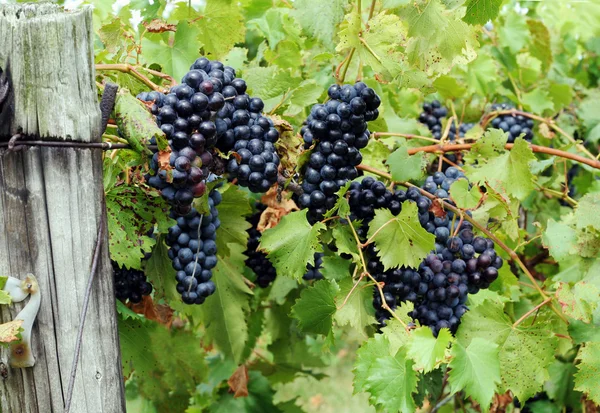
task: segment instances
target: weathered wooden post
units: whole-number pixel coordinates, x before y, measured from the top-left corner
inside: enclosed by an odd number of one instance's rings
[[[103,206],[102,175],[102,155],[99,149],[31,147],[17,152],[0,148],[0,274],[23,278],[30,272],[37,277],[41,293],[41,307],[33,330],[32,347],[37,361],[33,368],[14,369],[8,366],[8,350],[0,350],[0,409],[1,413],[48,412],[64,411],[75,351],[81,310],[94,252]],[[14,97],[14,112],[9,122],[0,126],[1,141],[20,131],[28,137],[49,141],[100,142],[100,117],[95,82],[93,47],[92,12],[90,8],[69,12],[54,4],[0,5],[0,66],[4,67],[9,59]],[[125,412],[123,384],[112,276],[107,242],[104,238],[87,316],[70,412]],[[28,301],[9,307],[0,305],[0,323],[10,321]]]

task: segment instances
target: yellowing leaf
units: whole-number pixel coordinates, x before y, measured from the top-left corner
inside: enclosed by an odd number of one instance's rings
[[[14,342],[20,340],[19,335],[21,330],[21,326],[24,321],[22,320],[14,320],[0,325],[0,343],[9,343]]]

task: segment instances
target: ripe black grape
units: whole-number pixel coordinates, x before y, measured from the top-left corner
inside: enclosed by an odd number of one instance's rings
[[[534,126],[533,120],[522,115],[503,114],[498,116],[491,121],[490,126],[508,133],[508,143],[513,143],[517,138],[523,134],[524,139],[530,142],[533,138],[533,134],[532,130]],[[491,108],[492,111],[500,111],[513,109],[514,105],[504,104],[494,104]]]
[[[141,302],[143,296],[149,295],[152,291],[152,285],[147,280],[146,276],[143,271],[121,267],[114,260],[112,262],[115,286],[115,292],[116,298],[124,302],[128,300],[132,303],[137,303]]]
[[[333,207],[336,201],[335,193],[347,182],[359,176],[356,167],[363,160],[360,152],[368,143],[370,133],[367,128],[367,122],[377,119],[380,100],[376,93],[360,81],[353,85],[332,85],[328,91],[330,99],[327,103],[314,105],[301,130],[305,149],[314,148],[310,156],[308,165],[304,170],[302,187],[304,194],[294,197],[301,208],[308,208],[308,218],[311,223],[321,219],[327,210]]]

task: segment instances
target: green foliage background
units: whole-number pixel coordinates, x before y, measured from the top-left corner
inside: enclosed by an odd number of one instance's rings
[[[530,267],[543,297],[516,264],[504,266],[492,288],[470,297],[469,310],[455,337],[445,332],[434,338],[427,327],[407,332],[396,319],[380,334],[374,334],[371,286],[365,281],[355,290],[351,269],[360,264],[359,252],[348,226],[307,223],[304,212],[294,212],[263,236],[263,244],[280,275],[269,289],[249,288],[244,278],[255,279],[244,263],[246,216],[250,215],[253,196],[234,186],[224,185],[218,263],[213,276],[218,291],[201,306],[187,307],[179,302],[164,240],[146,236],[152,223],[164,234],[170,223],[162,199],[141,182],[145,158],[135,151],[122,151],[105,157],[105,177],[113,259],[139,269],[145,252],[153,251],[144,269],[155,287],[154,302],[172,307],[176,317],[170,329],[119,304],[122,356],[127,382],[128,412],[396,412],[429,411],[439,403],[439,411],[488,411],[495,395],[509,391],[523,403],[542,390],[549,397],[527,404],[535,412],[581,411],[586,401],[600,404],[600,301],[600,222],[597,218],[600,192],[597,170],[582,164],[575,177],[571,205],[563,206],[565,176],[572,163],[558,156],[535,152],[521,139],[510,152],[502,149],[507,136],[475,127],[468,136],[480,139],[465,157],[467,177],[486,191],[485,196],[460,184],[450,191],[460,208],[473,210],[473,217],[509,247]],[[169,87],[161,72],[179,80],[199,55],[222,60],[247,81],[250,94],[264,99],[266,112],[289,122],[297,133],[312,104],[325,101],[327,87],[336,81],[362,79],[381,96],[380,118],[369,126],[371,131],[431,136],[417,120],[423,101],[439,98],[461,122],[478,122],[491,103],[508,101],[539,117],[533,143],[585,156],[584,149],[595,157],[600,139],[600,4],[594,1],[517,2],[510,0],[294,0],[208,0],[197,3],[133,0],[121,8],[107,1],[94,1],[95,57],[99,65],[129,64],[156,85]],[[381,211],[370,226],[385,267],[417,264],[433,245],[408,205],[396,222],[377,233],[377,229],[394,217]],[[383,135],[364,150],[364,163],[390,174],[394,180],[421,183],[425,166],[435,159],[434,153],[408,154],[423,141]],[[335,240],[338,250],[352,255],[353,263],[326,250],[323,280],[312,284],[297,282],[323,240]],[[135,95],[149,87],[121,66],[116,70],[98,69],[98,82],[114,81]],[[249,370],[248,397],[233,397],[226,382],[241,365]],[[404,228],[421,231],[422,239],[412,248],[401,247]],[[288,134],[284,150],[293,165],[297,159],[294,134]],[[519,320],[548,296],[557,313],[544,306],[523,321]],[[397,310],[398,319],[408,321],[406,305]],[[340,215],[348,205],[338,204]],[[539,258],[545,246],[550,254]]]

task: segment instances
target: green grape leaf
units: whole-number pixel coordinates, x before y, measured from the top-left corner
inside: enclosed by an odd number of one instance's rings
[[[332,230],[332,234],[339,252],[341,254],[349,254],[353,257],[354,261],[358,262],[359,258],[359,253],[357,243],[350,225],[354,225],[358,226],[360,223],[352,222],[347,224],[337,223]]]
[[[217,58],[219,58],[224,55],[237,43],[243,42],[246,30],[240,6],[235,2],[230,0],[207,0],[203,16],[197,20],[194,24],[198,27],[200,36],[198,38],[202,43],[205,52]]]
[[[536,58],[542,62],[542,67],[544,70],[550,67],[553,60],[551,44],[550,38],[550,34],[548,29],[541,20],[528,19],[527,22],[528,27],[531,34],[529,50],[532,56]]]
[[[556,359],[549,367],[549,373],[550,379],[544,384],[544,389],[550,399],[554,402],[561,405],[574,405],[578,403],[582,395],[578,391],[574,391],[574,375],[577,371],[576,366],[572,363],[567,363]]]
[[[290,93],[289,101],[289,105],[284,112],[284,116],[292,117],[301,114],[305,107],[306,107],[316,103],[323,92],[323,88],[317,85],[316,81],[310,79],[304,81],[295,89]]]
[[[152,371],[156,368],[157,361],[153,357],[151,349],[151,341],[150,337],[153,329],[157,328],[157,324],[144,323],[142,320],[135,318],[129,318],[125,320],[118,318],[118,328],[120,341],[121,355],[124,376],[129,377],[133,371],[142,376],[150,375]]]
[[[362,285],[358,285],[354,290],[351,295],[349,295],[356,282],[351,277],[347,277],[339,282],[339,291],[336,297],[336,304],[338,309],[334,317],[340,326],[347,325],[362,330],[367,326],[373,323],[374,311],[372,302],[373,298],[372,288],[366,288]]]
[[[232,357],[236,362],[240,361],[248,336],[248,326],[246,320],[246,313],[249,309],[249,301],[253,293],[245,284],[242,275],[245,256],[241,253],[246,247],[236,244],[230,244],[230,256],[227,260],[219,259],[217,265],[213,270],[213,275],[212,279],[216,288],[215,292],[212,296],[208,297],[201,307],[201,315],[205,329],[205,338],[210,342],[214,342],[217,348],[227,356]]]
[[[499,347],[499,354],[502,391],[510,390],[521,400],[525,400],[537,393],[542,387],[548,376],[547,366],[554,360],[554,355],[558,342],[549,325],[549,319],[545,316],[539,314],[532,326],[530,322],[524,322],[515,327],[511,321],[504,313],[502,304],[490,300],[470,310],[463,316],[460,327],[456,336],[456,342],[467,348],[473,339],[478,338],[495,342]]]
[[[137,99],[126,89],[120,89],[117,94],[114,111],[115,120],[121,135],[136,152],[141,153],[151,153],[146,147],[152,137],[156,138],[158,143],[166,146],[166,137],[164,133],[156,124],[151,114],[141,101]]]
[[[176,286],[175,271],[172,266],[172,262],[168,255],[168,249],[163,239],[164,235],[159,237],[145,266],[145,273],[149,281],[153,287],[155,299],[162,298],[179,301],[181,298],[180,294],[176,291]]]
[[[413,369],[413,361],[407,357],[405,349],[401,348],[394,356],[383,354],[378,356],[369,369],[369,375],[366,381],[365,391],[371,394],[371,401],[377,405],[381,406],[384,411],[390,411],[407,413],[411,413],[416,410],[416,406],[412,394],[417,391],[417,377],[416,373]]]
[[[405,181],[418,180],[422,178],[426,164],[424,157],[424,152],[419,152],[414,155],[408,155],[408,151],[407,146],[403,145],[390,154],[387,161],[392,177],[393,181]]]
[[[504,0],[468,0],[465,5],[467,9],[463,20],[468,23],[473,25],[477,24],[482,26],[490,20],[494,20],[498,15],[501,6]]]
[[[450,370],[448,378],[452,393],[464,390],[466,395],[471,397],[479,403],[485,411],[490,404],[497,386],[500,382],[500,366],[498,345],[483,338],[476,337],[472,339],[468,346],[464,347],[460,342],[454,343],[451,351],[452,359],[449,364]]]
[[[336,47],[337,52],[344,52],[348,49],[355,48],[358,56],[363,63],[369,66],[383,78],[390,79],[400,73],[403,56],[399,44],[399,40],[405,37],[404,29],[398,16],[381,12],[372,17],[367,28],[363,31],[360,14],[354,10],[345,17],[338,33],[340,41]]]
[[[387,209],[378,209],[369,226],[368,237],[375,242],[375,247],[385,269],[403,266],[417,268],[420,263],[434,247],[435,236],[427,232],[420,224],[418,218],[417,206],[414,202],[406,201],[402,204],[402,212],[396,217]]]
[[[500,44],[500,47],[503,48],[513,54],[518,53],[526,43],[529,37],[529,31],[524,16],[518,13],[507,13],[504,24],[498,28],[498,32]],[[513,70],[510,64],[505,64],[509,70]]]
[[[514,196],[518,199],[523,200],[534,188],[533,179],[533,175],[530,170],[529,163],[536,159],[531,149],[523,138],[517,138],[512,149],[486,161],[480,158],[480,164],[464,168],[472,183],[480,183],[487,182],[494,188],[502,193],[507,193]],[[489,152],[490,148],[486,144],[486,136],[492,136],[499,131],[486,132],[482,146],[482,153]]]
[[[385,335],[377,334],[362,344],[356,353],[356,359],[353,370],[355,391],[363,391],[366,389],[368,380],[370,376],[370,370],[379,357],[390,354],[390,344],[388,339]]]
[[[564,314],[572,318],[588,323],[592,321],[592,315],[600,301],[600,292],[597,287],[584,281],[576,283],[572,288],[568,283],[560,282],[556,291],[556,297],[558,302],[561,307]]]
[[[415,361],[416,367],[423,370],[426,373],[435,369],[444,359],[446,349],[453,340],[452,336],[448,329],[441,329],[437,338],[433,336],[431,329],[427,326],[418,328],[411,333],[408,348],[408,356]]]
[[[597,214],[600,209],[600,193],[588,193],[581,198],[575,211],[575,221],[577,228],[584,229],[589,226],[590,226],[597,230],[600,230],[600,223],[597,218]]]
[[[579,320],[570,320],[568,328],[569,334],[573,340],[577,344],[581,344],[585,342],[600,342],[600,325],[595,324],[591,323],[585,323]]]
[[[168,206],[158,194],[154,192],[149,196],[138,186],[123,186],[112,187],[106,194],[107,217],[109,232],[109,247],[111,256],[119,265],[131,268],[140,269],[142,259],[145,253],[150,251],[156,240],[148,236],[148,232],[154,228],[154,222],[159,219],[159,225],[164,228],[172,221],[168,217]]]
[[[331,48],[333,48],[336,31],[336,26],[343,20],[345,8],[349,0],[336,0],[321,2],[316,2],[309,0],[296,0],[293,4],[295,10],[294,15],[304,30],[320,40]]]
[[[4,289],[5,286],[8,280],[8,276],[0,276],[0,290]]]
[[[325,225],[319,221],[312,227],[308,222],[306,216],[307,210],[296,211],[284,216],[278,225],[263,232],[259,248],[268,253],[268,258],[272,263],[276,269],[279,276],[287,276],[300,280],[305,273],[307,264],[314,265],[314,253],[323,251],[318,238],[320,233],[325,229]]]
[[[385,169],[384,162],[390,155],[390,151],[388,147],[382,142],[371,138],[366,148],[361,150],[361,154],[363,155],[363,163],[367,164],[377,169]]]
[[[482,195],[478,187],[473,186],[469,189],[469,182],[465,179],[459,179],[452,184],[450,188],[450,196],[457,206],[462,209],[472,209],[478,206],[481,199]]]
[[[327,218],[337,215],[341,217],[347,217],[350,213],[350,208],[346,194],[350,186],[351,180],[342,187],[336,192],[337,199],[334,207],[327,211],[324,217]]]
[[[458,82],[455,77],[447,75],[442,75],[436,79],[433,83],[433,85],[441,96],[446,99],[455,99],[464,96],[466,89],[463,85]]]
[[[549,89],[549,95],[553,102],[555,111],[558,111],[566,107],[571,104],[573,96],[573,91],[571,87],[567,84],[562,84],[551,82]]]
[[[341,280],[349,278],[351,261],[342,257],[338,255],[328,256],[327,255],[322,258],[322,263],[321,272],[324,278],[331,280]]]
[[[548,248],[552,257],[558,261],[562,261],[568,258],[573,247],[576,241],[577,235],[576,230],[562,222],[557,222],[549,218],[546,230],[544,232],[542,239],[543,245]]]
[[[200,50],[201,43],[197,40],[200,34],[200,31],[197,24],[190,24],[185,21],[180,21],[177,25],[176,32],[171,35],[170,33],[158,34],[146,34],[142,39],[142,48],[144,53],[141,56],[147,65],[157,64],[161,67],[163,72],[168,73],[176,79],[181,79],[189,70],[191,64],[198,58]]]
[[[586,394],[587,398],[597,404],[600,404],[600,387],[598,384],[598,378],[600,374],[600,342],[594,342],[588,343],[581,347],[576,358],[580,361],[577,367],[578,371],[575,375],[575,389],[580,391]]]
[[[435,37],[444,33],[448,20],[443,16],[444,8],[438,0],[430,0],[428,1],[422,1],[420,7],[415,4],[411,4],[403,9],[403,15],[409,28],[408,32],[408,36],[413,37],[423,37],[428,36]]]
[[[0,305],[9,305],[12,303],[12,299],[9,293],[6,291],[0,289]]]
[[[120,18],[115,18],[111,23],[105,24],[98,30],[98,34],[107,51],[111,53],[116,53],[122,44],[122,37],[125,33],[122,23]]]
[[[301,330],[308,333],[322,334],[326,336],[330,334],[332,329],[333,317],[336,311],[335,296],[339,290],[335,283],[328,280],[320,280],[310,287],[302,291],[300,298],[295,302],[291,313],[294,318],[298,320],[298,325]]]
[[[530,111],[533,113],[541,115],[547,110],[552,112],[554,109],[554,105],[551,99],[550,100],[549,92],[539,88],[537,88],[527,93],[523,93],[521,100],[526,110]]]
[[[228,244],[235,243],[245,246],[247,244],[248,236],[247,229],[251,227],[250,223],[246,221],[246,216],[250,215],[252,211],[248,199],[247,192],[241,190],[236,186],[230,184],[222,193],[222,202],[218,205],[219,216],[221,224],[217,231],[217,235],[216,239],[218,254],[221,257],[228,257],[230,253]]]

